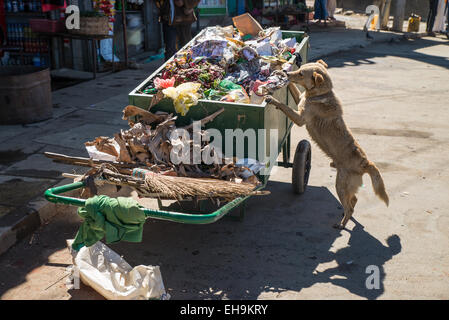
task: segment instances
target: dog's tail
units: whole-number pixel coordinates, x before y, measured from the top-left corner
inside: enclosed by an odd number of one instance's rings
[[[376,195],[382,200],[383,200],[388,207],[389,204],[389,198],[386,192],[383,180],[380,173],[378,169],[373,162],[369,161],[365,168],[365,172],[369,174],[371,178],[372,182],[372,185]]]

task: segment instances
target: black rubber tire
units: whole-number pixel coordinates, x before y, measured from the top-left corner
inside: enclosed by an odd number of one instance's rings
[[[293,164],[292,175],[292,186],[294,194],[303,194],[306,189],[310,173],[311,167],[311,147],[310,143],[306,140],[301,140],[298,144],[295,152]]]

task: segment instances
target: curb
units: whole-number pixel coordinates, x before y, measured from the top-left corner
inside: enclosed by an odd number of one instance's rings
[[[37,229],[46,224],[55,216],[61,212],[61,210],[67,210],[67,206],[51,203],[46,200],[43,195],[35,198],[26,205],[9,214],[11,222],[8,226],[0,226],[0,255],[6,252],[11,247],[21,240],[35,232]],[[63,179],[52,187],[63,185],[73,181],[69,179]]]
[[[69,210],[76,216],[78,207],[61,204],[57,204],[47,201],[43,194],[33,199],[25,206],[16,210],[8,216],[10,223],[3,221],[4,227],[0,226],[0,256],[17,243],[35,232],[40,228],[51,222],[52,218],[60,214]],[[114,186],[106,184],[99,187],[98,191],[102,194],[117,197],[121,196],[125,197],[129,197],[129,191],[127,187],[122,188],[119,192]],[[73,179],[64,178],[50,188],[72,183]],[[79,197],[79,190],[75,190],[64,193],[66,196]]]

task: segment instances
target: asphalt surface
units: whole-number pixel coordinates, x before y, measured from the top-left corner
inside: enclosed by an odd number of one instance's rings
[[[449,89],[449,42],[443,37],[380,44],[326,58],[336,93],[342,100],[347,124],[370,158],[381,170],[390,198],[389,208],[373,195],[368,175],[364,177],[364,186],[360,190],[353,220],[348,223],[346,230],[335,230],[331,226],[341,218],[342,211],[334,187],[336,173],[329,165],[329,160],[313,143],[312,148],[312,168],[308,189],[304,195],[296,196],[291,191],[291,169],[277,168],[268,185],[271,196],[252,198],[248,201],[245,219],[241,222],[227,217],[211,225],[195,226],[151,220],[146,222],[143,243],[121,243],[110,246],[132,265],[160,265],[166,289],[176,299],[449,299],[449,214],[447,196],[449,185],[449,171],[446,165],[449,154],[449,106],[447,102]],[[65,245],[65,239],[74,237],[81,220],[68,209],[32,235],[23,240],[0,257],[0,299],[102,299],[93,290],[83,285],[79,290],[68,290],[65,285],[65,268],[72,263]],[[369,266],[379,269],[379,288],[366,288]],[[301,139],[309,139],[305,128],[293,127],[292,153]]]

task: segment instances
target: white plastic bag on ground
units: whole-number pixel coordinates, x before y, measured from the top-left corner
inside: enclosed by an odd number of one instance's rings
[[[67,245],[72,253],[74,266],[74,272],[78,273],[80,278],[83,283],[90,286],[107,299],[112,300],[136,300],[159,299],[165,300],[171,298],[165,290],[159,266],[148,266],[140,265],[133,268],[120,256],[100,241],[90,247],[83,247],[78,251],[74,251],[71,247],[73,240],[67,240]]]

